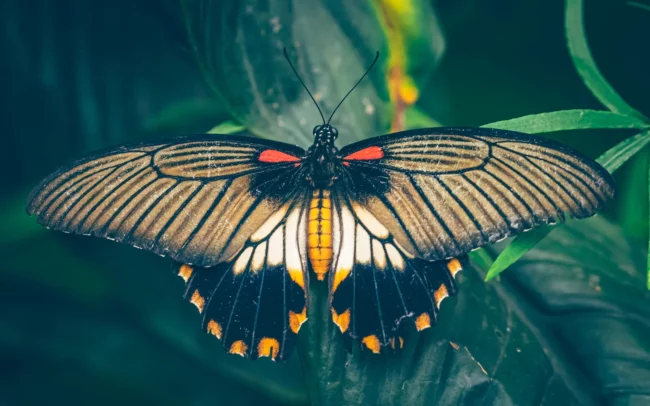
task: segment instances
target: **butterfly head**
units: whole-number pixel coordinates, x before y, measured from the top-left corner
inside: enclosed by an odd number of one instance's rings
[[[338,135],[338,130],[334,127],[329,124],[324,124],[318,125],[313,129],[313,135],[317,144],[333,144],[336,139],[337,139]]]

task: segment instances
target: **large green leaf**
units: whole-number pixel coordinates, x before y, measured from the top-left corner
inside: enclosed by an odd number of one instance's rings
[[[313,127],[322,121],[308,95],[301,86],[284,57],[283,48],[287,46],[291,60],[320,105],[326,118],[367,68],[378,49],[382,55],[377,67],[350,97],[332,122],[339,128],[341,144],[345,144],[387,131],[392,118],[387,79],[388,58],[394,53],[388,42],[388,35],[384,32],[383,21],[373,2],[346,2],[338,0],[277,2],[265,0],[227,1],[205,0],[182,0],[183,8],[190,39],[208,82],[227,105],[232,115],[249,130],[260,135],[296,143],[306,147],[311,143]],[[412,28],[417,28],[421,20],[428,22],[429,35],[441,44],[439,32],[432,31],[436,26],[431,12],[420,15]],[[438,52],[428,43],[429,61],[427,66],[430,72]]]
[[[650,403],[650,335],[650,293],[644,290],[643,284],[645,263],[643,246],[631,246],[623,240],[620,229],[597,217],[589,220],[572,222],[568,226],[556,229],[509,272],[502,276],[503,288],[516,293],[511,298],[521,304],[540,333],[537,338],[548,350],[549,357],[560,376],[564,375],[564,381],[572,385],[572,391],[581,402],[618,405]]]
[[[372,59],[374,53],[360,54],[335,21],[331,13],[322,2],[250,0],[244,1],[185,0],[182,2],[190,39],[208,82],[226,104],[234,117],[253,132],[268,137],[289,141],[306,147],[311,141],[313,127],[322,122],[317,110],[293,73],[283,54],[283,48],[287,47],[291,58],[301,76],[327,115],[363,73]],[[363,82],[334,120],[345,142],[358,140],[387,128],[390,115],[378,114],[386,110],[387,105],[380,95],[383,84],[377,74],[370,80]],[[379,38],[374,38],[374,48],[379,49],[381,43]],[[378,22],[374,21],[375,27],[368,32],[379,33]],[[327,31],[314,35],[316,25]],[[371,106],[372,114],[364,114],[365,105]]]
[[[587,404],[605,402],[624,404],[629,399],[648,399],[649,380],[650,342],[642,338],[649,335],[650,300],[641,285],[642,251],[630,247],[623,239],[619,230],[602,219],[596,218],[558,229],[514,266],[515,270],[503,276],[500,284],[483,284],[484,270],[468,269],[461,274],[459,296],[443,302],[439,325],[420,334],[411,331],[406,337],[406,348],[399,354],[378,356],[355,349],[351,355],[345,352],[340,335],[331,322],[323,286],[316,286],[312,291],[310,319],[301,335],[300,352],[313,404],[447,405],[502,404],[528,405]]]

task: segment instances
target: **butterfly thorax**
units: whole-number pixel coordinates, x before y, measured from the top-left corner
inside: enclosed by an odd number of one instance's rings
[[[315,189],[321,189],[330,187],[336,179],[335,175],[337,165],[339,165],[338,150],[335,146],[334,143],[338,135],[336,128],[327,124],[315,127],[313,134],[314,136],[314,143],[307,151],[307,162],[308,166],[307,179]]]
[[[309,209],[308,218],[308,255],[311,267],[319,280],[323,280],[331,265],[332,257],[331,210],[330,189],[336,179],[336,166],[339,165],[338,150],[334,145],[338,132],[335,127],[326,124],[313,128],[314,143],[307,151],[306,157],[307,167],[307,179],[314,190]]]

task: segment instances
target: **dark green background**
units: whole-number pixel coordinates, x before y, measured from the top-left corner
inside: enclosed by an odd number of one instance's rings
[[[0,275],[0,405],[29,404],[156,404],[308,403],[306,384],[297,356],[284,366],[262,360],[254,363],[225,356],[216,341],[200,332],[195,308],[181,300],[182,281],[171,274],[168,261],[110,242],[46,232],[24,213],[24,201],[31,187],[58,166],[97,148],[170,134],[205,131],[229,117],[206,85],[185,39],[185,32],[174,1],[5,0],[0,5],[1,92],[0,203],[0,252],[3,257]],[[501,0],[488,1],[435,1],[446,39],[446,52],[422,94],[418,105],[444,125],[478,125],[534,113],[576,108],[602,108],[584,86],[572,65],[565,46],[562,2]],[[604,75],[629,103],[642,112],[650,113],[650,46],[650,13],[620,1],[587,0],[586,17],[590,47]],[[620,225],[632,247],[626,259],[642,268],[642,244],[647,237],[647,158],[644,154],[633,159],[616,175],[621,187],[617,201],[608,209],[607,217]],[[595,157],[630,133],[600,131],[553,135]],[[590,388],[583,400],[596,401],[606,390],[583,369],[576,385]],[[647,350],[629,354],[630,360],[641,360],[640,371],[650,369],[650,359]],[[460,293],[468,295],[482,282],[475,280]],[[513,277],[505,286],[520,288],[523,282]],[[642,331],[650,331],[647,319],[641,319]],[[521,387],[533,389],[540,383],[528,382]],[[567,369],[579,368],[569,357]],[[634,390],[650,395],[648,387]],[[536,294],[519,288],[524,296]]]

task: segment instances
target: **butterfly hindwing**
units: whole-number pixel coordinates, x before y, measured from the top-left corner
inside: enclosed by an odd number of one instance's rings
[[[308,275],[305,271],[305,264],[299,253],[304,252],[305,239],[300,237],[299,229],[304,210],[303,199],[297,199],[294,203],[284,205],[253,233],[242,250],[229,261],[210,268],[199,268],[182,265],[178,268],[178,274],[187,281],[186,298],[196,305],[203,317],[203,328],[221,340],[226,351],[251,358],[268,357],[281,360],[289,357],[293,349],[298,331],[307,318],[306,302]]]
[[[334,259],[330,276],[330,300],[332,319],[344,335],[359,340],[364,347],[375,353],[381,352],[381,347],[401,345],[403,341],[400,334],[408,318],[415,323],[417,330],[423,330],[435,324],[441,300],[457,292],[453,276],[461,269],[459,260],[433,262],[420,259],[404,249],[392,236],[386,227],[360,203],[352,201],[346,196],[339,194],[334,206],[335,221],[339,225],[334,228],[340,235],[336,240],[341,242],[335,247]]]

